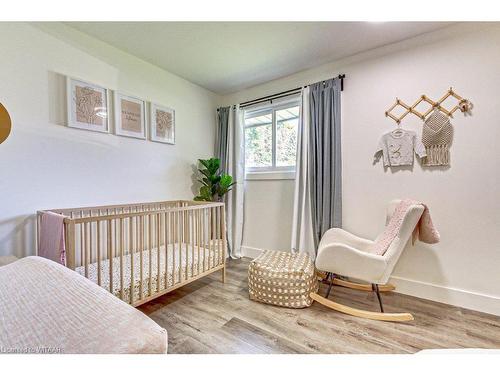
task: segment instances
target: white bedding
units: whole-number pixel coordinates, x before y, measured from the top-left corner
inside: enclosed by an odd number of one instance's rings
[[[167,253],[164,246],[160,246],[160,291],[165,289],[165,280],[168,279],[168,288],[175,283],[181,282],[219,264],[218,248],[214,245],[209,248],[194,246],[177,243],[168,245]],[[131,303],[140,300],[140,251],[134,255],[134,298],[132,302],[130,298],[131,281],[131,254],[123,255],[123,301]],[[142,298],[149,297],[149,261],[150,257],[149,250],[143,250],[142,255],[142,267],[143,271],[142,278]],[[158,291],[158,249],[151,249],[151,256],[151,275],[151,295]],[[120,297],[121,282],[120,275],[120,256],[113,258],[112,264],[113,272],[113,295]],[[110,263],[107,259],[100,262],[101,276],[101,286],[110,292]],[[98,284],[98,263],[87,264],[87,278]],[[75,268],[74,270],[85,277],[85,266]],[[168,262],[166,262],[166,252],[168,256]],[[187,278],[186,275],[186,264],[187,266]]]
[[[75,272],[47,259],[36,257],[27,257],[0,268],[0,352],[10,353],[167,353],[167,332],[147,316]]]

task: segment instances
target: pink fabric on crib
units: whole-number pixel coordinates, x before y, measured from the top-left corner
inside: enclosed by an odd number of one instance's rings
[[[51,212],[44,212],[41,217],[40,233],[40,237],[38,251],[39,256],[52,260],[63,265],[66,265],[66,256],[64,230],[64,216],[62,215]]]
[[[440,236],[432,221],[428,207],[424,204],[410,199],[403,199],[396,207],[392,216],[381,237],[373,244],[370,252],[379,255],[384,255],[387,250],[400,231],[404,219],[411,205],[419,204],[424,206],[424,211],[414,229],[412,235],[412,245],[418,239],[423,242],[430,244],[434,244],[440,241]]]

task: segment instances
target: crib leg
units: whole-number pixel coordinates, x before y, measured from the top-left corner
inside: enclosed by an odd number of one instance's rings
[[[226,275],[226,270],[225,266],[224,266],[221,271],[221,279],[222,283],[225,283]]]

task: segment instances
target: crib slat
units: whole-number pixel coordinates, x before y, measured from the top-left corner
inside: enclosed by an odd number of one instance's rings
[[[212,210],[212,223],[214,235],[214,237],[212,241],[212,246],[209,253],[211,255],[216,253],[217,251],[218,238],[218,234],[217,217],[218,219],[217,211],[217,207],[213,207]]]
[[[219,264],[222,264],[224,267],[222,271],[222,282],[225,283],[226,275],[226,270],[225,266],[226,258],[227,247],[226,220],[226,215],[225,206],[222,206],[222,229],[223,247],[221,256],[219,259]]]
[[[160,258],[161,254],[160,247],[160,231],[161,227],[160,226],[161,218],[160,214],[156,214],[156,229],[157,255],[157,292],[160,292],[161,277]]]
[[[201,264],[201,272],[200,269],[200,263],[203,261],[201,257],[200,240],[200,210],[198,209],[194,212],[196,212],[196,246],[198,249],[198,262],[196,262],[198,267],[198,274],[203,271],[204,271],[203,264]]]
[[[217,241],[218,237],[217,226],[217,209],[215,206],[213,209],[212,207],[212,212],[213,218],[212,216],[212,221],[214,236],[212,243],[212,247],[210,253],[211,254],[215,254],[217,250]]]
[[[216,252],[213,253],[219,255],[220,255],[221,249],[222,227],[221,229],[221,206],[217,207],[217,219],[218,233],[218,237],[217,248]]]
[[[140,284],[140,292],[139,290],[140,299],[143,299],[143,260],[144,240],[144,226],[145,216],[141,216],[140,223],[140,250],[139,248],[140,254],[140,278],[139,282]]]
[[[209,241],[207,245],[209,257],[209,262],[211,258],[212,260],[213,263],[215,251],[213,243],[211,242],[213,242],[209,237],[208,241]],[[212,212],[212,208],[211,208],[206,211],[208,211],[208,215],[210,215],[212,216],[210,221],[211,223],[214,219]],[[213,264],[212,267],[214,266]]]
[[[194,275],[195,254],[194,243],[194,216],[192,211],[188,211],[189,213],[189,217],[188,215],[189,221],[188,225],[189,231],[189,243],[191,246],[191,277],[195,276]]]
[[[84,267],[84,274],[87,279],[88,277],[88,272],[87,255],[86,257],[87,249],[87,243],[86,239],[87,239],[86,231],[87,223],[82,223],[81,225],[80,223],[81,239],[81,257],[83,261],[82,264]]]
[[[113,261],[112,263],[113,255],[113,251],[112,230],[112,219],[108,220],[107,221],[108,225],[107,232],[108,250],[109,272],[109,288],[111,293],[113,293]]]
[[[205,233],[204,242],[205,240],[205,248],[208,253],[209,259],[209,263],[211,258],[212,260],[211,268],[215,267],[213,253],[210,249],[210,244],[209,237],[207,233]],[[208,223],[204,223],[205,231],[209,232]],[[209,218],[208,217],[209,213],[209,209],[206,209],[205,217]]]
[[[204,250],[208,257],[207,262],[207,270],[212,268],[212,262],[211,264],[210,259],[212,256],[212,248],[211,250],[210,246],[206,246]],[[208,252],[207,250],[208,248]]]
[[[213,245],[211,250],[210,253],[210,257],[211,255],[215,263],[215,258],[218,253],[217,252],[216,242],[217,234],[214,237]],[[216,206],[213,210],[215,214],[213,219],[215,226],[215,232],[217,232],[217,210]]]
[[[124,279],[123,254],[124,250],[124,225],[123,218],[120,218],[119,224],[120,230],[119,238],[120,244],[120,258],[119,262],[120,268],[120,299],[124,300],[123,299]]]
[[[206,229],[208,233],[206,237],[206,243],[205,248],[208,254],[209,258],[209,263],[211,256],[213,259],[213,252],[214,254],[213,247],[212,239],[213,235],[213,231],[211,227],[211,222],[214,220],[212,212],[212,208],[208,208],[206,214],[208,222],[206,224]]]
[[[87,258],[87,264],[89,268],[92,263],[93,263],[93,241],[92,228],[93,224],[92,222],[88,222],[87,232],[88,234],[88,242],[87,249],[88,247]]]
[[[128,248],[129,248],[131,268],[130,269],[130,284],[129,282],[130,288],[130,293],[129,291],[130,297],[130,303],[133,304],[134,300],[134,290],[135,292],[134,283],[134,258],[135,254],[134,243],[134,230],[133,232],[134,225],[133,227],[134,220],[133,222],[134,217],[133,216],[129,218],[129,244]]]
[[[94,249],[93,242],[93,222],[89,222],[89,264],[90,264],[94,263],[93,258],[93,247]],[[90,210],[90,215],[92,218],[92,210]]]
[[[176,248],[175,227],[175,211],[170,214],[171,221],[171,225],[172,243],[172,251],[173,255],[172,266],[172,285],[176,284],[175,278],[176,280]]]
[[[197,210],[200,212],[200,244],[201,250],[203,254],[203,272],[207,271],[208,269],[208,263],[206,262],[207,258],[207,254],[204,247],[203,246],[203,210],[201,209]]]
[[[82,226],[84,225],[80,224],[79,228],[80,236],[80,266],[83,266],[84,264],[83,251],[84,242]],[[83,217],[83,210],[80,210],[80,217],[84,218]]]
[[[210,255],[211,242],[211,238],[213,234],[213,231],[211,225],[211,208],[207,208],[209,209],[203,211],[203,216],[201,225],[203,226],[204,230],[204,234],[202,250],[203,251],[204,259],[205,259],[207,251]]]
[[[184,275],[184,280],[188,280],[188,269],[189,263],[188,250],[185,233],[187,227],[186,224],[186,212],[182,210],[181,214],[182,232],[182,240],[180,245],[182,250],[182,252],[184,255],[185,264],[184,269],[185,274]]]
[[[216,253],[218,255],[220,252],[219,242],[220,232],[220,228],[219,224],[220,220],[220,214],[219,207],[216,207],[214,208],[215,212],[215,217],[216,237],[216,241],[214,245],[213,252],[210,254],[215,258]]]
[[[164,224],[163,228],[164,232],[164,242],[165,262],[165,289],[168,288],[168,219],[167,221],[168,214],[166,211],[164,214]]]
[[[200,213],[200,247],[201,251],[203,254],[203,271],[205,271],[205,256],[206,258],[205,252],[204,237],[203,239],[205,228],[203,228],[203,223],[205,219],[203,216],[203,209],[201,208],[199,209]],[[208,266],[207,269],[208,271]]]
[[[213,207],[212,209],[211,207],[211,214],[212,216],[211,221],[213,236],[211,243],[211,246],[209,250],[209,256],[216,253],[217,249],[217,240],[218,236],[217,227],[217,207]]]
[[[99,286],[101,286],[102,282],[101,281],[101,229],[101,222],[97,221],[96,225],[97,225],[97,252],[97,281]]]
[[[220,206],[217,208],[218,212],[218,221],[217,219],[218,227],[218,234],[219,232],[218,243],[217,254],[220,256],[222,249],[222,240],[223,242],[222,233],[222,227],[221,223],[222,217],[222,210],[223,206]]]
[[[152,292],[152,216],[148,214],[148,252],[149,258],[148,256],[149,264],[149,276],[148,295],[151,296]]]
[[[177,244],[179,255],[179,265],[178,269],[179,275],[179,282],[182,282],[182,263],[183,265],[182,256],[182,252],[181,231],[181,217],[180,212],[177,212],[176,228]]]

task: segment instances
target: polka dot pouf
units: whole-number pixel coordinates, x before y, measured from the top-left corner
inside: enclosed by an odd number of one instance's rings
[[[318,286],[314,264],[310,257],[306,254],[274,251],[265,251],[250,263],[249,268],[248,279],[250,299],[261,302],[291,308],[302,308],[310,306],[313,301],[310,297],[310,292],[317,292]]]

